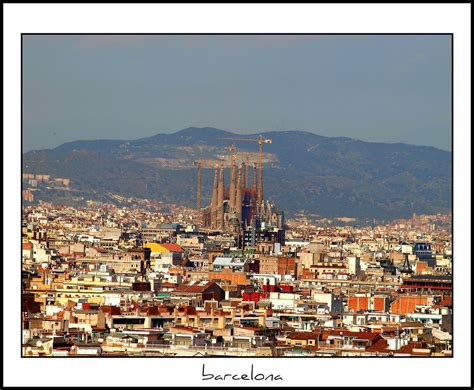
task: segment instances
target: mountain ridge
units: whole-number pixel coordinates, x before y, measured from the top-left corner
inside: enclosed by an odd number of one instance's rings
[[[327,137],[304,131],[270,131],[252,134],[239,134],[210,127],[189,127],[170,134],[165,133],[133,140],[84,140],[69,142],[52,149],[35,150],[23,154],[23,171],[31,173],[53,173],[61,177],[69,177],[80,190],[88,192],[113,191],[122,195],[160,199],[169,202],[193,206],[195,202],[196,171],[192,163],[199,159],[208,162],[203,166],[202,195],[204,205],[209,202],[213,162],[229,154],[223,148],[232,143],[243,153],[256,160],[258,149],[258,143],[221,140],[216,138],[222,137],[241,138],[255,138],[260,135],[273,139],[273,144],[264,144],[264,196],[277,203],[279,207],[292,213],[301,210],[326,216],[353,216],[361,218],[396,218],[418,213],[432,213],[449,211],[451,207],[452,153],[429,146],[420,146],[401,143],[373,143],[345,137]]]
[[[84,144],[97,142],[102,143],[117,143],[117,144],[130,142],[149,141],[162,137],[173,136],[180,134],[187,134],[188,131],[216,130],[215,136],[229,136],[239,138],[246,138],[257,137],[260,135],[265,135],[269,136],[277,134],[297,134],[311,136],[315,136],[320,138],[336,140],[344,140],[358,142],[375,145],[399,145],[432,149],[452,154],[451,151],[427,145],[418,145],[401,142],[389,142],[367,141],[344,136],[331,137],[327,136],[323,136],[307,130],[286,130],[282,131],[272,130],[249,134],[244,134],[232,132],[212,127],[190,127],[176,131],[173,133],[158,133],[154,135],[146,137],[138,138],[134,140],[130,139],[90,139],[70,141],[64,143],[53,148],[37,149],[29,150],[27,153],[40,150],[55,150],[62,149],[66,146],[80,143]]]

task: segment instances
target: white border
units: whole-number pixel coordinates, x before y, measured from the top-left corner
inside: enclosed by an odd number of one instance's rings
[[[451,359],[253,359],[257,368],[265,372],[277,372],[284,377],[284,382],[216,382],[215,385],[354,386],[470,386],[470,108],[470,4],[376,4],[332,4],[265,5],[259,4],[183,4],[179,5],[139,4],[4,4],[4,31],[4,216],[4,386],[211,386],[210,381],[202,382],[200,376],[203,359],[20,359],[19,280],[20,179],[20,34],[46,32],[287,32],[303,33],[358,32],[454,33],[454,119],[455,131],[453,143],[455,175],[454,201],[455,295],[454,333],[455,353]],[[242,372],[249,370],[251,359],[206,359],[206,365],[217,371]]]

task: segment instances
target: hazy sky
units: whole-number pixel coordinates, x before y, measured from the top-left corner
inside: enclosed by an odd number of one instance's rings
[[[405,143],[433,146],[451,151],[451,36],[219,36],[200,35],[190,36],[23,36],[23,116],[24,150],[55,147],[65,142],[81,139],[132,139],[177,131],[190,126],[202,127],[209,126],[244,134],[274,130],[304,130],[327,136],[345,136],[368,141]]]

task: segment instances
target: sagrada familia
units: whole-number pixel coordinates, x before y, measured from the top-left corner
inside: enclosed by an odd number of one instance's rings
[[[204,226],[208,228],[222,231],[236,233],[258,221],[258,225],[263,225],[267,227],[276,227],[281,228],[284,223],[284,218],[283,213],[277,210],[274,204],[268,201],[263,201],[263,186],[262,169],[259,176],[257,172],[257,166],[253,164],[253,175],[252,186],[249,186],[249,166],[242,162],[237,168],[234,160],[232,160],[230,170],[230,182],[229,186],[225,186],[224,179],[224,165],[216,166],[214,173],[214,180],[211,203],[208,207],[203,210],[203,218]]]

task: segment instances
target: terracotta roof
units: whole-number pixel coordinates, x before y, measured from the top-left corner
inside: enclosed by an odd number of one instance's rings
[[[452,307],[452,297],[448,296],[442,299],[437,306],[442,307]]]
[[[395,332],[399,330],[399,328],[395,326],[383,326],[385,327],[381,327],[381,329],[382,333],[389,332]]]
[[[172,326],[168,329],[172,332],[188,333],[200,333],[201,331],[197,328],[189,326],[175,325],[173,326]]]
[[[374,352],[379,352],[386,351],[388,346],[388,344],[387,340],[381,337],[379,339],[374,342],[373,342],[371,346],[366,348],[367,351]]]
[[[319,332],[312,331],[314,332],[295,332],[286,337],[289,339],[296,340],[318,339],[320,334]]]
[[[144,248],[148,248],[152,251],[150,252],[161,253],[172,253],[170,252],[181,253],[185,251],[179,246],[180,245],[169,243],[157,243],[151,242],[149,243],[144,244]]]
[[[421,342],[409,342],[409,343],[399,348],[398,352],[403,353],[409,353],[411,354],[414,348],[423,348],[423,343]]]
[[[29,250],[33,248],[33,247],[32,243],[28,242],[29,243],[23,243],[22,245],[22,249],[25,250]]]
[[[105,249],[98,247],[93,247],[90,249],[93,249],[100,253],[108,253],[109,251]]]
[[[242,329],[252,331],[258,331],[262,330],[261,328],[250,326],[240,326],[236,329]]]
[[[108,306],[102,306],[101,308],[104,313],[109,313],[112,315],[117,315],[121,314],[121,308],[117,306],[112,306],[106,305]]]
[[[171,252],[177,252],[181,253],[185,251],[177,244],[169,243],[162,243],[160,245]]]
[[[345,330],[330,330],[328,335],[335,336],[341,336],[339,335],[345,336],[349,336],[353,337],[357,339],[362,339],[373,340],[380,336],[379,335],[378,333],[366,332],[357,332]]]
[[[424,326],[421,322],[415,321],[406,321],[400,323],[401,328],[423,328]]]
[[[175,288],[174,292],[195,293],[201,293],[203,292],[214,283],[213,282],[209,282],[207,283],[202,285],[198,284],[188,285],[181,285]]]

